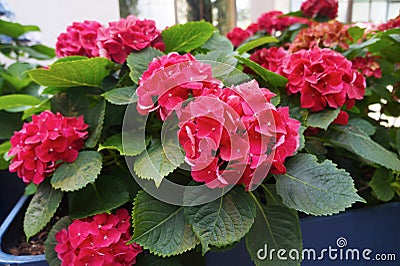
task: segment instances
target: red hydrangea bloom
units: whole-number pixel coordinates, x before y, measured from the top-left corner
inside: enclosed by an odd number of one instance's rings
[[[296,36],[296,37],[290,45],[289,51],[294,52],[298,51],[302,49],[310,49],[315,47],[324,48],[333,48],[338,46],[345,50],[349,48],[348,41],[352,39],[348,31],[348,27],[344,24],[335,20],[330,21],[318,23],[318,22],[313,23],[307,28],[303,28]]]
[[[8,169],[12,172],[17,172],[18,176],[26,183],[32,182],[36,184],[41,183],[48,174],[54,171],[57,166],[59,166],[58,161],[71,162],[75,161],[78,156],[78,152],[84,145],[83,139],[89,134],[85,129],[89,126],[85,124],[82,116],[77,118],[71,117],[63,117],[60,113],[54,114],[48,110],[38,115],[32,115],[32,122],[25,123],[20,131],[14,133],[10,141],[12,146],[9,152],[9,156],[14,156]]]
[[[102,25],[95,21],[86,21],[82,22],[74,22],[72,25],[67,27],[67,32],[59,35],[57,39],[56,48],[55,52],[58,57],[73,56],[77,55],[81,56],[94,57],[99,56],[99,51],[97,45],[97,31]]]
[[[265,68],[276,73],[281,74],[282,74],[282,65],[283,61],[287,54],[287,52],[284,48],[280,47],[279,48],[275,47],[270,47],[272,48],[263,48],[251,54],[250,59],[255,62],[259,64]]]
[[[340,107],[347,103],[347,107],[350,108],[356,100],[362,99],[365,93],[366,82],[364,76],[352,68],[352,63],[339,53],[329,49],[323,49],[316,48],[309,50],[303,50],[287,56],[283,64],[283,72],[288,78],[288,83],[287,87],[290,94],[300,93],[300,103],[302,108],[308,108],[312,111],[319,111],[323,110],[328,106],[334,108]]]
[[[338,13],[338,0],[308,0],[304,2],[303,2],[301,6],[301,10],[304,15],[311,18],[320,17],[328,18],[329,19],[333,19],[337,17]]]
[[[270,99],[275,95],[268,90],[258,87],[256,80],[231,88],[225,88],[220,96],[200,97],[189,103],[179,114],[180,128],[178,135],[180,143],[186,153],[186,161],[192,168],[192,176],[195,181],[205,183],[209,187],[224,187],[231,184],[241,183],[245,184],[247,189],[251,189],[262,181],[267,175],[269,171],[273,173],[284,173],[286,170],[283,164],[286,157],[292,155],[299,146],[299,136],[298,131],[300,122],[289,117],[288,108],[276,108],[270,103]]]
[[[275,10],[263,14],[258,18],[257,22],[258,26],[258,30],[263,31],[271,35],[277,31],[282,31],[288,27],[294,24],[298,23],[307,24],[309,23],[308,19],[298,17],[288,16],[284,16],[284,14],[280,11],[275,11]]]
[[[136,91],[138,98],[137,110],[140,114],[145,115],[152,111],[157,110],[161,120],[165,120],[168,114],[178,105],[187,100],[190,95],[195,96],[214,94],[219,95],[221,88],[222,82],[212,77],[212,72],[211,65],[206,64],[198,61],[190,54],[179,55],[178,53],[172,53],[155,59],[149,64],[148,68],[143,74],[139,82],[139,86]],[[158,103],[156,106],[154,97]]]
[[[246,30],[241,29],[243,28],[237,27],[233,29],[227,34],[227,38],[231,41],[234,46],[234,47],[238,47],[244,41],[255,34],[256,33],[258,29],[258,24],[256,23],[252,23],[254,24],[249,25]]]
[[[382,74],[381,69],[379,63],[375,60],[379,58],[378,56],[367,55],[364,57],[357,57],[352,60],[353,65],[353,69],[359,70],[362,74],[368,77],[370,77],[381,78]]]
[[[127,209],[118,209],[115,214],[98,214],[89,218],[79,220],[75,220],[69,226],[56,233],[55,238],[58,243],[55,248],[59,259],[61,260],[61,265],[92,265],[96,266],[107,265],[124,265],[128,266],[136,264],[136,256],[143,251],[138,244],[134,243],[129,245],[125,244],[131,239],[130,228],[130,217]]]
[[[390,29],[397,28],[399,28],[400,26],[400,15],[393,19],[391,19],[385,23],[382,24],[378,26],[378,30],[383,31]]]
[[[122,18],[116,22],[110,22],[108,27],[103,27],[98,30],[98,38],[97,38],[101,56],[111,59],[116,62],[121,64],[125,62],[127,56],[134,51],[139,51],[147,47],[151,46],[153,42],[160,36],[160,32],[157,29],[153,20],[141,20],[131,15],[126,18]]]

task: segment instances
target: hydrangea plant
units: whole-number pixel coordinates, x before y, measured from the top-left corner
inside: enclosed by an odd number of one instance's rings
[[[386,124],[385,116],[397,117],[399,113],[398,55],[400,50],[398,18],[383,25],[345,25],[333,19],[337,16],[337,0],[309,1],[304,2],[300,12],[287,14],[277,11],[267,12],[246,29],[235,28],[224,38],[212,25],[203,21],[171,26],[163,30],[157,29],[155,21],[142,20],[132,16],[104,25],[94,21],[74,22],[58,39],[56,50],[59,59],[46,68],[37,68],[28,72],[30,78],[41,86],[41,96],[47,98],[37,106],[49,106],[44,110],[35,106],[25,110],[25,122],[6,145],[12,148],[3,151],[11,163],[9,168],[27,183],[27,193],[34,194],[24,218],[24,231],[28,238],[40,232],[63,204],[68,213],[53,226],[46,242],[46,258],[51,265],[121,265],[167,263],[179,265],[188,253],[192,259],[212,251],[226,250],[244,238],[250,256],[256,265],[263,265],[256,252],[266,244],[275,249],[295,249],[301,254],[302,244],[298,213],[320,216],[337,214],[352,206],[398,199],[400,183],[400,134],[396,127]],[[372,104],[381,106],[381,115],[377,120],[370,117]],[[284,265],[300,265],[301,257],[295,256]],[[281,265],[279,261],[271,261],[271,265]]]

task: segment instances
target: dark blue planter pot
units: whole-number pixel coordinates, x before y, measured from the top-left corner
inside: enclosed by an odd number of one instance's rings
[[[23,193],[25,185],[21,179],[17,177],[17,175],[8,171],[0,171],[0,224],[1,224]]]
[[[326,266],[335,265],[380,265],[391,266],[400,265],[400,239],[398,231],[400,218],[400,202],[395,202],[372,207],[353,210],[340,214],[328,217],[313,217],[301,219],[301,228],[303,236],[303,248],[308,249],[310,253],[305,253],[305,260],[300,264],[303,266],[322,265]],[[234,266],[249,266],[254,265],[247,252],[244,241],[241,241],[237,246],[228,252],[220,253],[215,253],[211,252],[206,255],[207,266],[233,265]],[[315,258],[312,254],[315,249]],[[328,254],[331,249],[331,256]],[[327,249],[322,254],[323,249]],[[261,244],[259,248],[263,248]]]

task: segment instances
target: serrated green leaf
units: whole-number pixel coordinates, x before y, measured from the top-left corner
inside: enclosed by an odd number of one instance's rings
[[[178,145],[167,139],[164,143],[158,142],[151,142],[150,147],[139,155],[136,160],[134,164],[134,170],[137,175],[141,178],[145,179],[154,180],[156,186],[159,187],[164,177],[166,176],[178,167],[182,163],[184,162],[184,157]]]
[[[87,140],[85,142],[85,146],[89,148],[94,148],[99,140],[101,136],[104,121],[106,104],[104,100],[102,100],[91,109],[89,110],[84,110],[86,111],[84,115],[85,121],[89,126],[88,131],[89,129],[89,136]]]
[[[40,31],[40,28],[36,26],[32,25],[22,25],[18,23],[8,22],[9,21],[0,20],[0,34],[3,34],[9,36],[13,38],[17,38],[23,34],[28,32],[35,31]]]
[[[137,101],[136,88],[132,86],[128,87],[118,88],[108,91],[103,94],[104,98],[109,102],[116,105],[126,105],[134,103],[138,102]]]
[[[43,86],[58,87],[76,87],[80,86],[93,87],[101,87],[103,79],[109,74],[114,64],[107,59],[98,57],[93,58],[69,61],[55,63],[50,66],[50,69],[35,69],[28,72],[29,76],[37,83]]]
[[[24,94],[13,94],[9,95],[6,95],[0,96],[0,110],[24,106],[33,106],[37,105],[41,103],[41,100],[36,97],[30,95]]]
[[[236,50],[240,55],[256,48],[265,44],[275,42],[279,42],[279,40],[274,37],[270,36],[266,36],[264,37],[258,38],[254,40],[247,42],[239,46]]]
[[[52,228],[49,233],[47,238],[45,241],[45,247],[46,253],[45,251],[46,260],[49,264],[51,266],[57,266],[61,265],[61,261],[59,259],[56,250],[55,252],[55,247],[58,243],[58,242],[55,237],[56,234],[64,228],[66,228],[72,223],[72,219],[70,217],[66,216],[62,218],[52,227]]]
[[[144,248],[149,250],[153,254],[165,257],[181,254],[194,248],[198,243],[198,242],[191,226],[185,218],[183,211],[183,207],[168,204],[160,201],[152,197],[143,191],[139,191],[135,199],[132,213],[134,233],[130,242],[135,242],[139,244]]]
[[[386,168],[400,172],[400,161],[397,155],[391,152],[372,140],[371,138],[367,136],[357,128],[353,126],[348,125],[346,126],[337,126],[334,130],[330,132],[329,137],[330,142],[336,146],[344,148],[371,163],[371,162],[386,167]]]
[[[255,222],[246,237],[246,246],[250,256],[256,266],[267,265],[287,266],[294,265],[300,265],[300,260],[292,260],[286,254],[287,260],[279,260],[275,253],[271,259],[269,256],[270,255],[269,251],[273,249],[277,250],[282,249],[287,251],[292,250],[297,250],[300,258],[301,258],[302,246],[300,224],[296,211],[279,204],[275,204],[272,200],[267,206],[263,205],[259,199],[254,195],[253,198],[257,205],[257,210]],[[260,249],[266,250],[264,252],[258,253]],[[258,256],[265,256],[265,259],[263,260]],[[273,197],[277,197],[277,195],[273,195]]]
[[[283,87],[285,86],[287,82],[287,78],[275,73],[268,70],[263,67],[255,62],[254,62],[249,59],[243,57],[237,56],[235,57],[242,63],[250,68],[257,74],[262,78],[271,86],[275,88],[279,87]]]
[[[356,119],[351,119],[349,120],[348,125],[356,127],[362,132],[369,136],[371,136],[375,134],[376,130],[376,128],[369,122],[363,119],[355,118]]]
[[[337,168],[335,164],[328,160],[318,164],[316,156],[309,154],[298,154],[292,158],[286,163],[287,173],[282,175],[277,175],[277,189],[278,193],[282,198],[285,205],[289,207],[309,214],[318,215],[331,215],[343,211],[357,201],[364,202],[366,201],[357,195],[352,178],[345,170]]]
[[[391,185],[392,181],[393,183],[394,177],[393,173],[385,168],[381,167],[376,170],[369,184],[372,189],[373,192],[376,196],[379,199],[386,202],[391,200],[394,196],[395,192]]]
[[[224,82],[224,78],[228,76],[232,71],[240,72],[236,67],[238,60],[235,58],[233,53],[228,51],[212,51],[206,54],[200,54],[196,55],[196,59],[212,66],[212,72],[214,77]]]
[[[24,110],[22,118],[22,120],[24,120],[30,117],[34,114],[42,112],[46,110],[50,110],[51,108],[51,104],[50,99],[46,99],[39,104],[31,107],[31,108]]]
[[[139,80],[144,72],[148,69],[148,65],[152,62],[154,58],[163,56],[164,55],[160,50],[153,48],[149,47],[141,51],[132,53],[128,56],[127,60],[127,64],[130,69],[130,76],[131,80],[137,84],[138,84]]]
[[[116,150],[119,151],[120,155],[134,156],[138,155],[145,150],[146,146],[150,143],[150,137],[146,137],[144,144],[139,141],[143,133],[139,130],[134,130],[132,131],[126,131],[126,132],[113,135],[104,141],[104,143],[100,144],[98,150],[99,151],[106,149]],[[122,140],[124,137],[124,144],[122,144]]]
[[[334,110],[326,110],[319,112],[315,113],[311,113],[308,117],[306,122],[308,126],[325,129],[326,130],[329,126],[337,117],[340,111],[340,108],[338,108]]]
[[[217,51],[215,50],[222,51],[226,51],[231,52],[235,49],[234,48],[230,40],[224,36],[221,35],[218,31],[214,31],[214,32],[210,39],[209,39],[200,47],[203,49],[205,49],[211,51]]]
[[[166,46],[165,52],[168,53],[173,51],[178,52],[188,52],[199,47],[205,43],[212,36],[215,29],[213,25],[207,22],[203,21],[198,21],[194,22],[188,22],[184,24],[178,24],[165,29],[162,33],[163,40]]]
[[[235,187],[219,198],[203,205],[189,206],[184,207],[185,216],[189,219],[190,224],[193,226],[193,230],[201,242],[203,255],[210,249],[210,245],[221,247],[229,245],[240,240],[250,229],[254,221],[256,213],[256,206],[248,193],[244,192],[244,189],[240,187]],[[184,202],[195,202],[198,196],[193,193],[186,193],[184,196]]]
[[[47,179],[41,183],[31,201],[30,202],[26,212],[25,213],[23,225],[24,232],[27,238],[28,239],[33,236],[40,232],[47,224],[51,219],[56,211],[62,199],[64,193],[59,190],[56,190],[51,187],[50,183]]]
[[[74,162],[70,163],[65,163],[58,168],[54,173],[51,179],[51,183],[53,188],[60,189],[63,191],[73,191],[78,190],[95,181],[99,174],[101,170],[102,166],[102,156],[98,152],[94,151],[80,151],[78,158]]]
[[[82,189],[69,194],[69,213],[72,219],[79,219],[98,214],[110,211],[130,201],[131,199],[131,194],[135,193],[132,189],[137,192],[137,188],[133,180],[129,175],[127,179],[125,176],[100,176],[93,185],[89,185]]]

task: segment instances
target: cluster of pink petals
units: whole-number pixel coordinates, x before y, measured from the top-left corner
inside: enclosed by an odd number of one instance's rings
[[[308,24],[309,20],[304,18],[289,16],[284,16],[284,14],[280,11],[275,11],[275,10],[263,14],[257,19],[258,30],[263,31],[271,35],[275,33],[277,31],[282,31],[294,24],[300,23],[303,24]]]
[[[273,47],[269,48],[263,48],[251,54],[250,59],[255,62],[267,69],[278,74],[283,75],[282,68],[282,64],[285,57],[287,56],[288,52],[282,47],[276,48],[278,47]]]
[[[378,26],[378,30],[383,31],[390,29],[396,28],[400,28],[400,15],[393,19],[391,19],[385,23],[382,24]]]
[[[179,55],[178,53],[172,53],[155,59],[149,64],[148,68],[143,74],[139,82],[139,86],[136,91],[138,98],[137,110],[140,114],[145,115],[152,111],[157,110],[160,117],[163,122],[170,112],[177,106],[189,98],[189,96],[197,96],[213,94],[219,94],[222,87],[222,82],[212,77],[212,72],[211,65],[206,64],[198,61],[190,54]]]
[[[85,130],[89,126],[85,124],[82,116],[77,118],[71,117],[65,117],[59,113],[55,114],[49,111],[45,111],[40,114],[32,116],[32,121],[23,125],[23,128],[12,136],[10,141],[12,146],[9,152],[9,156],[14,156],[9,167],[10,172],[17,172],[18,176],[26,183],[33,182],[35,185],[41,183],[47,175],[55,170],[60,164],[60,162],[73,162],[78,156],[78,152],[84,145],[83,139],[87,136],[88,132]]]
[[[227,37],[232,43],[234,47],[238,47],[241,44],[247,39],[252,36],[257,32],[258,28],[258,27],[257,23],[252,23],[254,24],[249,25],[245,30],[239,27],[236,27],[231,30],[227,35]]]
[[[126,18],[122,18],[116,22],[110,22],[108,27],[103,27],[98,30],[98,35],[97,40],[100,51],[100,55],[121,64],[125,62],[127,55],[134,51],[139,51],[147,47],[151,46],[153,42],[160,36],[160,32],[157,30],[154,20],[141,20],[131,15]]]
[[[85,21],[83,22],[75,22],[70,26],[67,27],[67,31],[59,35],[57,40],[55,53],[56,52],[57,57],[61,57],[77,55],[90,57],[94,57],[99,56],[99,51],[97,45],[97,31],[102,25],[95,21]]]
[[[322,17],[330,19],[333,19],[337,17],[338,13],[338,0],[306,0],[306,1],[302,3],[301,8],[302,13],[307,17],[312,18],[318,17]]]
[[[56,233],[55,238],[58,243],[55,248],[59,259],[62,261],[61,265],[87,265],[100,266],[107,265],[128,266],[136,264],[136,257],[143,249],[135,243],[129,245],[125,244],[131,239],[130,228],[130,217],[127,209],[118,209],[115,215],[103,213],[89,218],[79,220],[75,220],[69,226]]]
[[[222,187],[239,183],[245,184],[247,189],[251,189],[262,181],[269,172],[277,174],[285,173],[286,169],[283,163],[286,157],[291,156],[299,146],[299,137],[298,130],[301,122],[290,118],[287,107],[277,109],[270,103],[270,99],[275,95],[268,90],[258,87],[256,80],[231,88],[223,89],[219,97],[213,95],[197,98],[180,111],[179,115],[180,125],[178,136],[181,145],[186,153],[186,161],[192,168],[192,178],[198,182],[204,182],[209,188]]]
[[[354,69],[358,70],[364,75],[368,77],[382,78],[382,74],[381,69],[379,63],[375,60],[379,58],[378,56],[367,55],[364,57],[357,57],[352,60],[353,66]]]
[[[324,22],[320,23],[316,22],[312,24],[307,28],[303,28],[296,36],[296,37],[290,45],[289,51],[294,52],[298,51],[302,49],[309,49],[314,47],[327,48],[334,48],[337,46],[345,50],[349,48],[348,42],[352,39],[348,31],[348,27],[344,24],[335,20]]]
[[[314,112],[323,110],[328,106],[333,108],[337,108],[347,104],[347,108],[351,108],[354,104],[356,100],[362,99],[365,93],[366,82],[364,76],[356,70],[352,69],[352,63],[339,53],[329,49],[314,48],[309,50],[301,50],[293,54],[288,55],[285,59],[282,66],[282,71],[288,79],[288,83],[287,87],[290,94],[300,93],[300,104],[302,108],[308,108]]]

